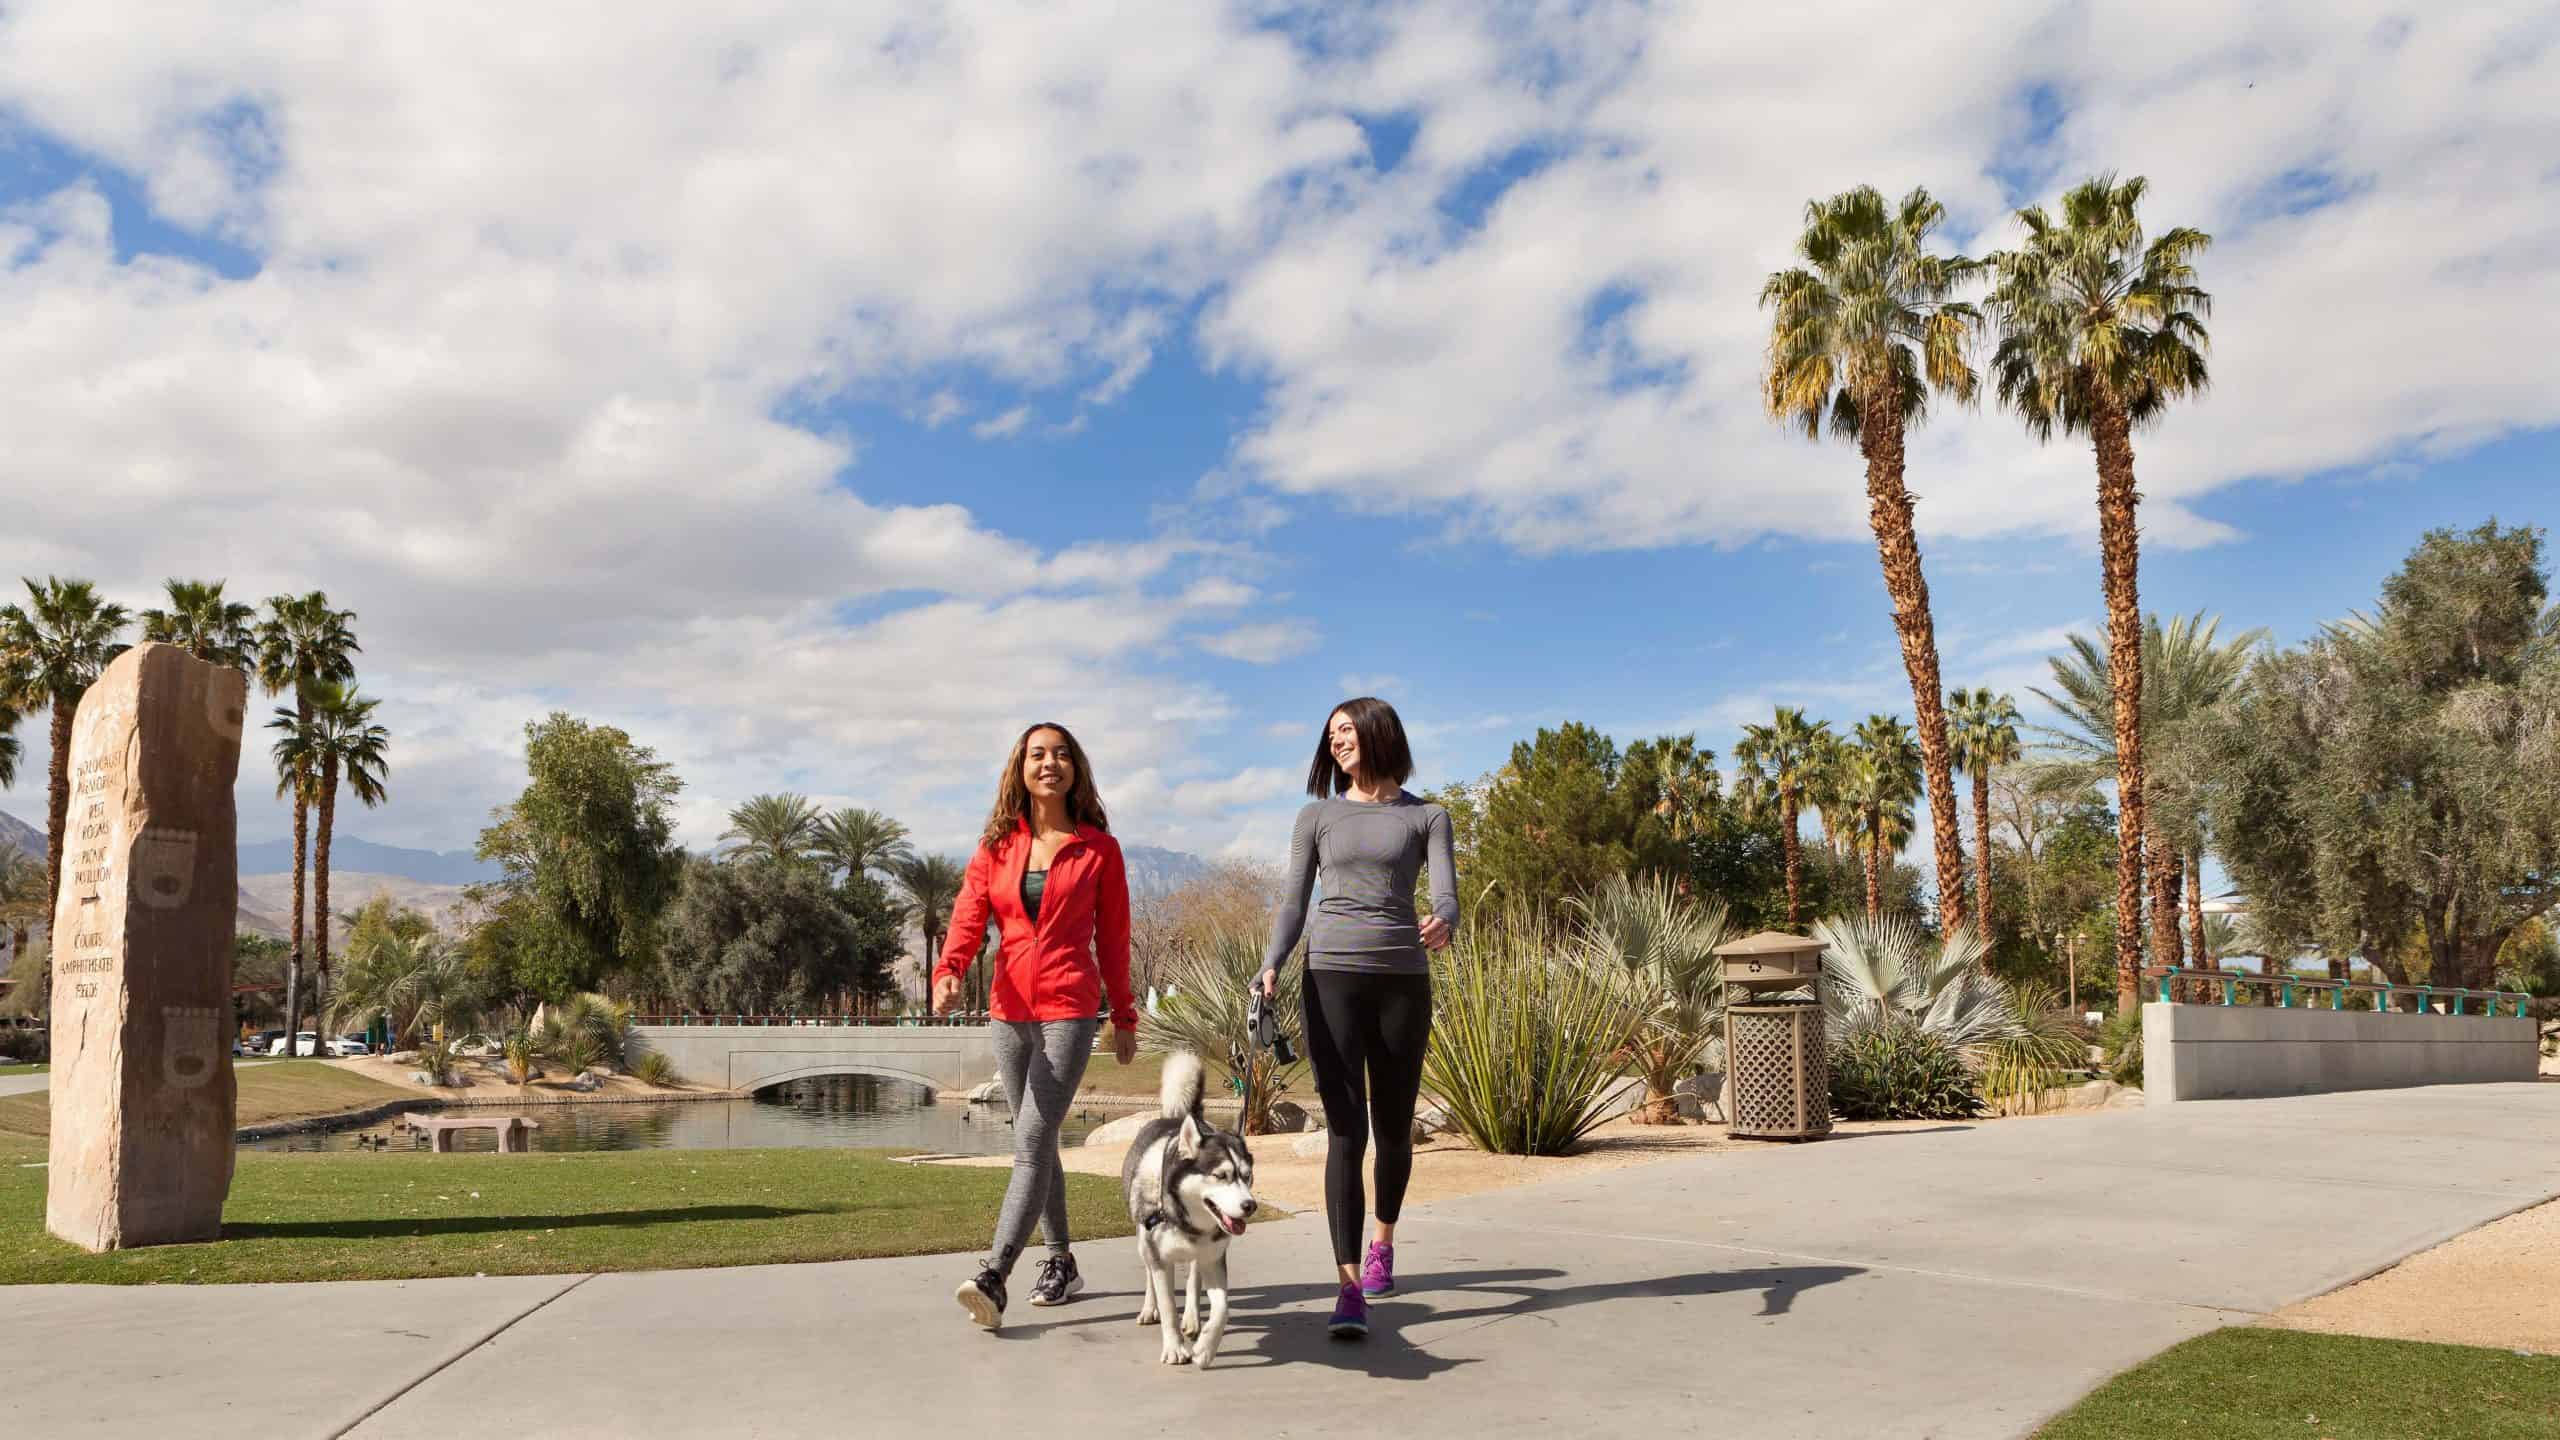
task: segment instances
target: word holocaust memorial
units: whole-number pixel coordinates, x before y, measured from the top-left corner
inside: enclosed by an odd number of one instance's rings
[[[236,1084],[230,1057],[232,956],[237,890],[234,788],[245,716],[247,678],[240,670],[199,661],[178,646],[146,643],[117,658],[88,690],[75,715],[66,861],[51,934],[57,935],[51,1002],[52,1067],[47,1226],[54,1235],[94,1251],[216,1238],[233,1169]]]

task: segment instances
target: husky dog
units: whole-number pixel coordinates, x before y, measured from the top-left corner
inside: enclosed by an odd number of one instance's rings
[[[1137,1321],[1140,1326],[1163,1323],[1161,1363],[1208,1365],[1219,1346],[1228,1315],[1227,1251],[1259,1207],[1252,1194],[1253,1160],[1242,1134],[1211,1125],[1204,1114],[1204,1070],[1196,1055],[1175,1052],[1163,1066],[1160,1115],[1141,1128],[1123,1163],[1124,1188],[1139,1240],[1146,1289]],[[1177,1275],[1188,1269],[1183,1284],[1185,1307],[1178,1334],[1171,1322]],[[1208,1314],[1204,1326],[1199,1303],[1204,1286],[1208,1293]]]

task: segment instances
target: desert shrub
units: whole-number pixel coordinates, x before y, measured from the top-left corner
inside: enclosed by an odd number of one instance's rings
[[[1724,987],[1714,949],[1733,936],[1723,904],[1686,898],[1663,876],[1637,880],[1614,875],[1591,899],[1575,903],[1574,941],[1583,959],[1624,987],[1635,1008],[1635,1022],[1621,1049],[1629,1068],[1645,1080],[1645,1097],[1632,1116],[1642,1123],[1677,1123],[1674,1086],[1698,1072],[1720,1040],[1724,1016]]]
[[[1966,1119],[1982,1115],[1986,1108],[1980,1082],[1960,1049],[1945,1035],[1904,1014],[1881,1011],[1859,1022],[1830,1049],[1831,1103],[1836,1118],[1854,1120]]]
[[[44,1063],[47,1058],[46,1032],[29,1027],[0,1026],[0,1063]]]
[[[1180,938],[1157,960],[1157,981],[1170,989],[1159,996],[1151,1013],[1142,1013],[1138,1041],[1144,1053],[1190,1052],[1204,1063],[1212,1084],[1225,1083],[1240,1099],[1243,1131],[1248,1135],[1271,1133],[1270,1108],[1303,1071],[1304,1037],[1299,1034],[1304,963],[1283,965],[1277,1005],[1281,1026],[1295,1041],[1300,1063],[1281,1067],[1272,1054],[1254,1048],[1246,1023],[1249,987],[1259,973],[1270,933],[1267,918],[1258,923],[1226,922]]]
[[[631,1024],[629,1007],[599,994],[580,994],[547,1009],[535,1039],[541,1055],[562,1065],[574,1076],[600,1065],[617,1070],[623,1068]]]
[[[541,1075],[541,1052],[535,1036],[523,1029],[517,1029],[507,1035],[502,1043],[502,1052],[511,1082],[519,1085],[528,1083]]]
[[[653,1087],[668,1088],[680,1084],[680,1078],[671,1060],[664,1052],[653,1050],[641,1054],[633,1063],[630,1072],[635,1078]]]
[[[2100,1040],[2108,1078],[2121,1085],[2138,1086],[2143,1083],[2143,1019],[2138,1010],[2111,1018],[2102,1029]]]
[[[1480,1149],[1503,1154],[1553,1155],[1564,1153],[1607,1116],[1607,1091],[1624,1067],[1623,1050],[1644,1012],[1641,1002],[1616,974],[1590,964],[1541,920],[1518,914],[1477,921],[1433,961],[1434,1019],[1423,1079],[1459,1128]]]

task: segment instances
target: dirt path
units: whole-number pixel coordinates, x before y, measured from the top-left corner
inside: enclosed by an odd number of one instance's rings
[[[2438,1342],[2560,1354],[2560,1260],[2560,1200],[2510,1216],[2414,1256],[2369,1279],[2274,1313],[2264,1323],[2285,1328],[2373,1337]]]

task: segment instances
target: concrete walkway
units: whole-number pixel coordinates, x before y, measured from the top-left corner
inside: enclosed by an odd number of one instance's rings
[[[49,1090],[50,1071],[38,1071],[24,1074],[0,1075],[0,1096]]]
[[[1336,1346],[1322,1336],[1327,1256],[1317,1216],[1257,1228],[1238,1253],[1239,1301],[1223,1357],[1205,1373],[1156,1366],[1154,1333],[1136,1330],[1127,1241],[1083,1250],[1095,1291],[1060,1311],[1020,1306],[1000,1337],[972,1331],[948,1297],[969,1263],[956,1257],[608,1276],[212,1289],[58,1287],[0,1290],[0,1350],[29,1362],[7,1385],[14,1432],[48,1435],[451,1437],[456,1434],[842,1436],[1176,1431],[1205,1422],[1252,1435],[1561,1436],[1676,1429],[1745,1436],[2006,1437],[2023,1435],[2107,1376],[2180,1339],[2325,1290],[2560,1191],[2560,1086],[2513,1084],[2221,1103],[1977,1125],[1685,1159],[1417,1208],[1401,1236],[1407,1294],[1377,1305],[1371,1342]]]

